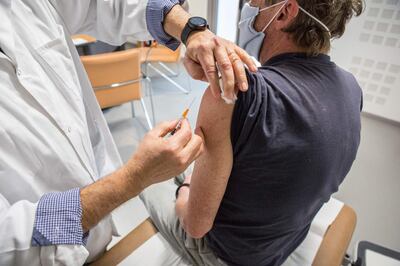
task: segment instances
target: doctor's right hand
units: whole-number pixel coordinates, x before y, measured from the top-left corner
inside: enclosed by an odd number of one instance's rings
[[[203,150],[203,139],[197,135],[193,134],[188,121],[184,120],[180,129],[172,137],[164,138],[177,126],[177,121],[166,122],[162,123],[148,133],[141,142],[136,152],[130,160],[124,167],[128,170],[131,176],[135,178],[134,182],[139,182],[143,190],[153,184],[165,181],[181,173],[196,159],[200,156]]]

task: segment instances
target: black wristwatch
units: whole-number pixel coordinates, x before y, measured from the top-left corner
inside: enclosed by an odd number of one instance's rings
[[[191,17],[188,21],[184,28],[182,32],[181,37],[182,42],[186,45],[187,43],[187,41],[191,33],[197,31],[204,31],[210,28],[206,19],[201,17]]]
[[[181,185],[177,187],[175,194],[176,199],[178,198],[180,189],[183,187],[187,187],[190,188],[190,184],[188,183],[185,183],[181,184]]]

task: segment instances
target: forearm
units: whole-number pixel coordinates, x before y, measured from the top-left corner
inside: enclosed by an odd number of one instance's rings
[[[190,17],[190,15],[179,5],[175,5],[170,11],[167,15],[164,21],[164,29],[168,34],[172,36],[178,40],[181,40],[181,34],[186,24]]]
[[[125,166],[114,173],[102,179],[97,182],[82,189],[80,193],[82,210],[82,225],[84,232],[87,232],[112,211],[119,206],[128,200],[133,198],[139,194],[144,188],[138,177],[138,173],[133,170],[128,170]]]
[[[191,180],[190,194],[186,198],[180,192],[176,207],[179,215],[183,222],[184,228],[187,233],[193,237],[200,238],[204,236],[212,227],[226,188],[232,167],[233,159],[232,145],[230,139],[230,128],[233,110],[233,106],[224,104],[221,99],[215,99],[211,94],[209,88],[204,95],[199,114],[196,131],[204,140],[204,152],[196,161]]]

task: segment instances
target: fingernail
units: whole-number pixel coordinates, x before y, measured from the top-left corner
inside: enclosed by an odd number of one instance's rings
[[[241,90],[243,91],[247,91],[248,89],[248,84],[245,82],[244,81],[241,85]]]

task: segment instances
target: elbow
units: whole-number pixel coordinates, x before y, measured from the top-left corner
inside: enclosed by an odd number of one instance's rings
[[[188,228],[188,230],[186,232],[189,236],[195,239],[200,239],[204,237],[211,229],[212,228],[208,229],[194,228]]]
[[[187,234],[191,237],[195,239],[200,239],[204,237],[212,228],[212,225],[206,224],[202,225],[198,224],[184,224],[184,229]]]

